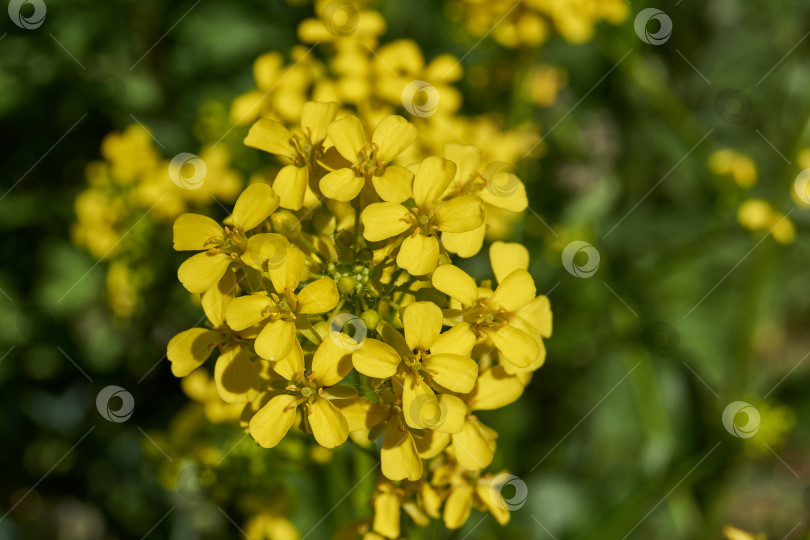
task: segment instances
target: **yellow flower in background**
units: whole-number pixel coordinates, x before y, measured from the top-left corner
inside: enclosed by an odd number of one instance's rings
[[[581,43],[591,39],[596,25],[603,20],[616,25],[625,19],[629,11],[627,4],[620,0],[562,0],[555,2],[544,0],[527,0],[518,4],[505,0],[461,0],[455,4],[455,10],[464,21],[469,31],[475,35],[484,36],[491,32],[495,40],[507,47],[515,47],[522,46],[535,47],[546,41],[554,28],[564,39],[573,43]]]
[[[739,153],[729,149],[725,149],[714,152],[709,159],[709,168],[716,174],[730,176],[738,186],[744,189],[750,188],[756,183],[758,178],[756,165],[750,157]]]
[[[789,217],[777,211],[766,201],[759,199],[749,199],[741,204],[738,210],[737,216],[739,222],[743,227],[752,231],[764,231],[770,234],[779,244],[789,244],[794,242],[796,233],[795,227]]]
[[[243,185],[242,176],[231,168],[230,154],[224,145],[202,148],[199,157],[206,166],[204,181],[193,189],[183,189],[173,182],[169,173],[169,163],[162,158],[153,141],[152,135],[141,125],[133,125],[120,133],[114,132],[106,136],[100,148],[104,161],[90,162],[85,171],[88,187],[78,195],[74,203],[76,221],[71,230],[73,241],[87,249],[96,259],[110,261],[107,279],[108,302],[116,318],[127,319],[138,313],[142,304],[142,295],[155,278],[152,258],[143,256],[155,247],[153,236],[162,229],[164,223],[191,209],[204,209],[218,203],[234,201]]]
[[[245,536],[253,540],[299,540],[301,536],[299,532],[291,522],[282,516],[276,515],[269,513],[263,512],[257,514],[250,519],[245,526]]]
[[[727,525],[723,527],[722,533],[727,540],[765,540],[765,535],[763,534],[754,535],[752,534],[730,525]]]

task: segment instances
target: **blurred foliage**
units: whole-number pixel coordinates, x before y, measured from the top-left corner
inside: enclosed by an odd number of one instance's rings
[[[464,78],[459,82],[466,114],[500,113],[514,126],[529,119],[538,125],[544,155],[517,163],[529,191],[531,210],[513,235],[532,251],[532,273],[555,309],[555,335],[548,343],[548,360],[520,402],[481,417],[500,431],[494,471],[506,466],[527,483],[530,495],[505,529],[475,512],[458,538],[718,538],[726,524],[774,538],[808,538],[808,373],[810,301],[801,268],[808,259],[808,211],[793,187],[810,147],[806,23],[810,8],[797,0],[776,4],[715,1],[665,6],[673,34],[662,46],[647,45],[634,31],[634,17],[646,6],[634,5],[621,25],[598,24],[592,41],[575,45],[552,34],[539,48],[504,48],[497,40],[468,33],[457,4],[384,2],[379,7],[389,27],[384,40],[416,39],[429,59],[446,52],[463,59]],[[0,538],[239,538],[246,526],[284,538],[283,514],[306,538],[320,538],[365,514],[368,494],[351,490],[373,458],[342,453],[307,457],[295,440],[285,441],[281,459],[258,451],[237,427],[212,424],[204,399],[189,403],[163,357],[169,337],[195,323],[198,311],[176,280],[167,227],[147,234],[154,274],[138,312],[125,321],[114,318],[106,297],[106,265],[71,243],[75,197],[86,188],[85,167],[98,159],[103,137],[137,122],[148,126],[166,158],[218,139],[229,128],[224,104],[253,87],[251,64],[262,52],[291,50],[298,22],[312,16],[312,6],[279,2],[98,2],[48,0],[45,23],[28,31],[5,19],[0,40],[0,145],[4,150],[0,221],[5,248],[0,255],[0,384],[3,475],[0,479]],[[107,421],[95,407],[96,394],[107,385],[120,385],[135,397],[133,416],[123,423]],[[739,399],[755,406],[762,417],[756,437],[735,438],[720,420],[727,405]],[[575,277],[562,266],[562,249],[577,239],[597,248],[600,266],[592,278]],[[716,152],[729,150],[750,159],[758,181],[748,183],[717,163]],[[533,97],[534,77],[546,76],[565,86],[556,100]],[[773,211],[795,227],[793,242],[778,241]],[[766,203],[767,212],[740,211],[750,199]],[[484,256],[465,265],[472,272],[486,268]],[[244,133],[235,131],[225,140],[236,150]],[[452,538],[437,525],[428,534]],[[210,213],[223,218],[225,211],[212,204]]]

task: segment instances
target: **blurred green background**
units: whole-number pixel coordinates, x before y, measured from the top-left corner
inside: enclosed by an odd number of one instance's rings
[[[623,25],[600,25],[593,41],[575,46],[555,36],[538,49],[516,52],[470,35],[435,2],[398,3],[391,0],[377,6],[389,24],[383,42],[408,36],[419,43],[428,59],[447,52],[462,58],[467,75],[478,65],[490,70],[492,83],[483,89],[461,80],[465,114],[499,113],[514,123],[533,117],[546,150],[540,158],[517,164],[530,194],[530,208],[513,235],[530,249],[538,291],[550,294],[555,326],[546,361],[519,402],[481,417],[500,432],[493,472],[506,467],[528,485],[528,498],[505,529],[475,511],[462,531],[449,533],[436,524],[424,534],[434,538],[678,539],[719,538],[726,523],[776,539],[810,537],[810,427],[809,296],[806,283],[810,246],[808,210],[792,198],[800,149],[810,145],[808,4],[730,1],[668,3],[660,6],[673,21],[672,37],[659,47],[643,42],[633,29],[633,19],[646,5],[633,4]],[[366,512],[367,485],[343,499],[354,483],[351,446],[338,451],[323,465],[311,465],[295,440],[273,455],[256,450],[237,426],[211,425],[177,418],[188,402],[162,356],[170,336],[194,324],[199,314],[174,276],[180,258],[171,249],[170,230],[149,231],[157,239],[146,254],[155,272],[140,312],[128,322],[113,319],[105,297],[105,265],[70,243],[74,198],[85,186],[84,167],[97,158],[103,136],[137,122],[148,125],[166,157],[199,146],[200,112],[252,88],[251,62],[267,50],[287,53],[296,42],[295,26],[312,14],[312,6],[278,2],[47,1],[47,17],[40,28],[25,30],[4,17],[0,30],[0,146],[2,153],[0,284],[0,539],[239,538],[252,512],[271,509],[290,518],[304,537],[322,538]],[[749,196],[767,201],[796,225],[795,241],[785,245],[738,225],[737,206]],[[552,107],[534,107],[514,94],[526,67],[538,63],[559,66],[569,81]],[[749,155],[757,165],[760,181],[748,191],[708,169],[709,155],[725,147]],[[135,411],[125,423],[106,421],[94,406],[97,393],[109,384],[122,387],[134,396]],[[753,404],[761,417],[756,437],[737,438],[723,427],[722,411],[735,400]],[[588,278],[572,275],[562,264],[563,248],[577,239],[593,245],[599,258],[598,270]],[[199,475],[191,457],[207,444],[229,454]],[[486,278],[485,255],[466,263]],[[236,146],[244,131],[230,135]]]

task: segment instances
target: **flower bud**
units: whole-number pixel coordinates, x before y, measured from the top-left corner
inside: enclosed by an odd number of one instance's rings
[[[296,238],[301,232],[301,224],[297,217],[291,212],[283,209],[281,210],[277,210],[270,218],[274,232],[281,234],[289,238]]]

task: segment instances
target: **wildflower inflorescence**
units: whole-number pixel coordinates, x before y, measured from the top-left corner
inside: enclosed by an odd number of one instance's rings
[[[477,419],[475,411],[497,409],[515,401],[546,357],[543,340],[552,334],[549,299],[537,293],[528,269],[529,252],[519,244],[495,242],[488,247],[495,281],[478,282],[452,262],[457,253],[469,257],[482,250],[490,209],[520,212],[526,208],[525,189],[513,172],[482,172],[480,151],[468,145],[447,145],[442,156],[431,155],[414,164],[405,157],[410,146],[419,144],[419,129],[403,117],[389,114],[372,126],[333,103],[306,102],[296,130],[266,117],[255,121],[244,142],[281,158],[285,163],[271,185],[260,181],[250,184],[237,199],[232,214],[222,224],[202,215],[183,213],[174,223],[174,249],[195,252],[179,267],[178,276],[186,290],[199,294],[209,325],[180,332],[167,346],[173,374],[185,378],[218,350],[213,379],[222,401],[243,404],[242,423],[259,446],[274,448],[291,429],[307,431],[320,446],[333,449],[349,440],[368,449],[378,440],[382,476],[374,497],[374,521],[360,525],[392,539],[398,537],[401,508],[418,523],[442,516],[447,527],[458,528],[465,522],[472,506],[489,511],[503,524],[510,517],[487,470],[495,453],[497,433]],[[489,189],[491,182],[516,184],[509,192]]]

